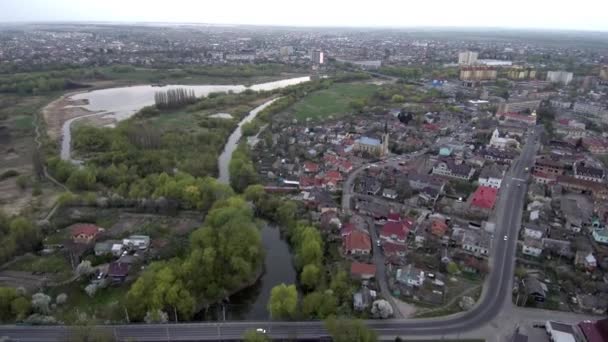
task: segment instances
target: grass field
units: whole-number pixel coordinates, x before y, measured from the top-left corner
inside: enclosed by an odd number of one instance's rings
[[[346,115],[351,112],[350,104],[352,101],[370,96],[378,87],[372,84],[354,83],[341,83],[332,85],[330,88],[312,93],[293,106],[292,111],[296,119],[301,120],[311,119],[312,120],[320,120],[329,118],[331,116],[335,118]]]
[[[59,306],[55,314],[58,319],[67,323],[73,323],[77,321],[79,314],[85,314],[90,318],[95,317],[100,322],[111,321],[113,322],[125,320],[125,309],[124,305],[126,294],[130,287],[127,283],[117,287],[113,286],[103,289],[98,290],[94,297],[90,297],[85,293],[84,288],[87,284],[86,282],[76,282],[60,287],[52,288],[49,293],[54,299],[58,294],[63,293],[68,294],[68,299],[65,305]]]

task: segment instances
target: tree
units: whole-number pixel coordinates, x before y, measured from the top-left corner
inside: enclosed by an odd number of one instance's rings
[[[283,283],[272,288],[270,298],[268,304],[268,309],[273,319],[286,319],[293,318],[296,314],[298,298],[297,290],[295,285],[287,285]]]
[[[98,289],[98,286],[95,284],[90,284],[86,286],[84,290],[86,290],[85,291],[89,297],[94,297]]]
[[[93,269],[91,261],[87,260],[84,260],[80,262],[76,268],[75,273],[80,277],[85,277],[90,275],[94,273],[94,269]]]
[[[19,187],[21,190],[25,190],[28,187],[29,183],[29,177],[28,177],[25,175],[21,175],[17,178],[16,182]]]
[[[88,169],[80,169],[71,173],[71,174],[67,180],[67,185],[70,189],[75,190],[94,190],[96,185],[96,175],[92,170]]]
[[[405,100],[404,96],[397,94],[396,94],[392,96],[391,101],[391,102],[396,103],[401,103],[405,101]]]
[[[447,266],[447,272],[452,275],[458,274],[460,271],[457,264],[456,263],[452,261],[453,262],[449,262]]]
[[[62,293],[58,295],[57,294],[56,300],[57,301],[55,301],[57,305],[62,305],[66,303],[68,298],[67,294],[63,293]]]
[[[265,197],[266,193],[263,186],[258,184],[254,185],[251,185],[246,188],[244,192],[244,196],[247,201],[251,201],[252,202],[257,206],[261,200]]]
[[[49,306],[51,302],[51,297],[43,293],[37,293],[32,296],[32,298],[31,302],[33,310],[39,313],[44,315],[48,315],[50,312],[50,308]]]
[[[323,319],[331,315],[335,315],[337,311],[337,299],[331,290],[328,290],[323,292],[318,291],[307,294],[304,298],[302,302],[302,312],[305,316],[305,318],[316,318]]]
[[[383,300],[377,300],[373,302],[371,311],[374,316],[379,318],[386,319],[392,316],[394,312],[393,313],[393,309],[391,305],[388,301],[381,299]]]
[[[340,302],[344,302],[350,300],[352,296],[351,290],[350,279],[349,275],[344,270],[340,270],[334,274],[333,273],[332,279],[330,285],[331,290]]]
[[[309,264],[304,267],[301,273],[301,282],[307,289],[311,290],[315,288],[319,283],[321,275],[321,272],[318,266],[314,264]]]
[[[246,331],[242,339],[246,342],[265,342],[270,341],[267,336],[263,333],[259,332],[255,330],[250,330]]]
[[[31,311],[31,301],[26,298],[21,296],[14,299],[11,303],[11,311],[15,319],[19,321],[24,319],[28,316]]]
[[[297,209],[297,205],[292,201],[283,201],[277,209],[276,214],[277,221],[282,225],[288,227],[295,221],[296,217]]]
[[[334,317],[330,317],[325,322],[326,329],[328,330],[334,342],[373,342],[377,341],[377,336],[375,332],[368,327],[360,320],[338,319]]]
[[[0,287],[0,320],[5,322],[11,319],[12,314],[11,305],[14,299],[17,298],[17,293],[15,289],[6,287]]]

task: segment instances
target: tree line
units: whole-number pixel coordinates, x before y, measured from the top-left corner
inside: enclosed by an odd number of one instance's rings
[[[173,109],[196,103],[197,98],[193,89],[179,88],[174,89],[170,89],[164,92],[156,92],[154,96],[155,104],[158,109]]]
[[[42,249],[42,235],[39,228],[30,221],[23,217],[10,217],[0,211],[0,245],[3,245],[0,249],[0,263],[3,263],[9,260],[14,256]]]

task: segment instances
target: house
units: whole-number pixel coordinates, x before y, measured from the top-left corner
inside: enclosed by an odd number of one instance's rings
[[[608,228],[604,227],[600,228],[593,229],[592,234],[593,239],[598,243],[604,244],[608,244]]]
[[[150,244],[150,238],[149,236],[141,235],[132,235],[127,238],[122,240],[122,244],[127,248],[133,249],[146,250],[149,248]]]
[[[345,252],[350,255],[370,255],[372,247],[369,235],[364,232],[357,230],[353,230],[351,233],[344,237],[343,244]]]
[[[578,326],[583,334],[586,341],[589,342],[603,342],[608,341],[608,317],[594,322],[588,320],[580,322]]]
[[[126,278],[128,274],[129,270],[129,264],[125,263],[117,262],[113,262],[109,264],[108,273],[108,277],[114,282],[123,282]]]
[[[597,266],[597,261],[592,252],[580,250],[576,252],[575,256],[575,260],[574,262],[576,267],[582,268],[588,271],[594,271]]]
[[[319,170],[319,165],[315,163],[307,161],[303,164],[303,168],[304,172],[309,173],[317,173]]]
[[[382,186],[380,182],[377,178],[368,176],[363,176],[365,177],[360,178],[359,184],[360,192],[367,195],[373,196],[377,195],[380,191]]]
[[[397,192],[394,189],[386,188],[383,190],[382,196],[386,198],[391,199],[393,200],[397,198],[398,196]]]
[[[440,178],[431,176],[426,174],[414,173],[409,173],[408,176],[408,182],[410,186],[413,190],[418,190],[418,191],[422,190],[426,188],[431,188],[435,189],[439,192],[443,191],[445,184]]]
[[[376,266],[372,264],[365,263],[353,262],[351,265],[351,277],[354,279],[363,280],[367,280],[375,278],[376,270]]]
[[[434,166],[432,170],[432,174],[442,176],[464,180],[470,180],[475,172],[474,168],[461,162],[459,163],[452,159],[443,159]]]
[[[534,171],[547,174],[560,175],[564,174],[564,164],[558,160],[549,156],[544,155],[536,158],[534,167]]]
[[[471,206],[482,209],[489,210],[493,209],[496,201],[498,192],[498,188],[489,187],[483,186],[479,186],[474,193],[471,202]]]
[[[106,255],[111,253],[111,251],[113,243],[109,241],[104,241],[102,242],[97,242],[94,247],[94,252],[96,256],[101,256]]]
[[[431,233],[436,236],[441,238],[442,237],[446,234],[448,227],[447,223],[443,220],[438,218],[432,220],[431,225]]]
[[[401,215],[398,213],[389,213],[387,217],[387,220],[393,222],[398,222],[402,220]]]
[[[111,254],[116,257],[118,257],[122,255],[124,250],[123,245],[119,243],[113,243],[111,249]]]
[[[524,237],[527,237],[535,239],[541,239],[544,235],[546,231],[545,229],[540,227],[540,226],[533,224],[525,224],[524,227],[523,233]]]
[[[355,224],[350,222],[343,224],[340,230],[340,236],[343,238],[349,235],[354,231],[356,230]]]
[[[396,277],[397,282],[412,287],[418,287],[422,286],[425,280],[425,272],[417,268],[412,264],[408,264],[405,268],[397,270]]]
[[[74,243],[83,244],[87,244],[92,242],[103,229],[95,225],[91,224],[77,224],[71,227],[71,236]]]
[[[556,176],[553,174],[546,173],[534,170],[532,174],[533,179],[536,183],[541,184],[553,184],[556,180]]]
[[[405,243],[409,231],[413,224],[413,222],[406,219],[398,222],[390,221],[386,222],[383,226],[380,233],[380,239],[386,241],[396,243]]]
[[[489,164],[482,169],[478,181],[479,185],[482,186],[499,189],[501,187],[502,179],[505,172],[495,164]]]
[[[497,162],[503,164],[509,164],[518,156],[517,152],[510,150],[501,150],[493,148],[486,148],[480,152],[484,159],[491,161]]]
[[[542,241],[538,239],[530,237],[526,237],[522,245],[522,254],[527,255],[535,257],[539,257],[542,253],[543,250],[542,245]]]
[[[604,181],[604,170],[599,168],[591,167],[593,166],[587,166],[584,162],[580,161],[582,162],[577,162],[573,164],[574,178],[578,179],[595,182],[599,182],[600,183]]]
[[[545,324],[545,329],[547,333],[548,337],[550,341],[561,342],[576,342],[577,340],[575,331],[573,326],[568,324],[551,321],[547,321]]]
[[[454,229],[454,234],[459,235],[458,242],[462,249],[470,253],[477,255],[485,256],[489,255],[489,251],[491,244],[491,238],[489,234],[481,231],[470,229],[465,230],[461,228],[459,229]]]
[[[402,244],[398,244],[390,242],[384,242],[382,245],[383,253],[385,257],[405,257],[406,255],[406,245]]]
[[[333,211],[329,210],[331,211],[326,211],[321,214],[319,219],[320,221],[320,226],[323,231],[328,232],[329,232],[341,229],[341,222],[338,216],[336,211]]]
[[[524,286],[526,295],[533,298],[537,302],[544,302],[546,298],[546,294],[548,290],[545,284],[541,282],[536,278],[531,276],[527,276],[522,282]]]
[[[575,257],[571,247],[571,242],[569,241],[560,240],[547,238],[542,238],[542,244],[543,250],[544,250],[558,256],[570,258]]]

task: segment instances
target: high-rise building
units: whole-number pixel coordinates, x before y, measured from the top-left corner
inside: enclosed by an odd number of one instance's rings
[[[549,71],[547,74],[547,81],[554,83],[559,83],[564,85],[568,85],[572,80],[573,78],[573,74],[572,72],[560,71]]]
[[[460,70],[460,80],[465,81],[480,81],[495,80],[497,77],[497,72],[496,68],[483,66],[470,66],[468,67],[462,67]]]
[[[608,81],[608,65],[603,65],[600,70],[600,75],[599,75],[601,80],[604,81]]]
[[[508,70],[507,75],[509,79],[518,80],[536,79],[536,71],[534,68],[528,67],[519,66],[515,66]]]
[[[465,52],[460,52],[458,58],[458,64],[463,65],[472,65],[477,63],[478,56],[478,52],[468,51],[463,51]]]
[[[314,64],[324,64],[324,52],[319,50],[313,50],[312,52],[311,59]]]

